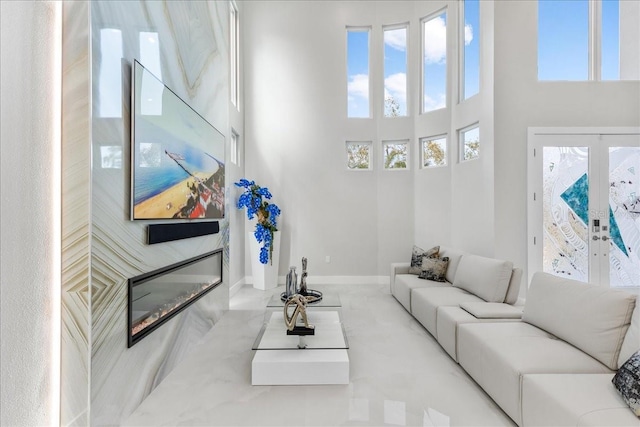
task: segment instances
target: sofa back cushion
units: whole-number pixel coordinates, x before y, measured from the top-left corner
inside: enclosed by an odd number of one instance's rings
[[[513,266],[512,262],[468,254],[464,254],[459,263],[453,284],[453,286],[463,289],[489,302],[504,302],[508,286],[512,275]]]
[[[514,268],[511,277],[507,291],[504,302],[508,304],[514,304],[517,302],[519,295],[519,291],[521,283],[523,272],[521,268]]]
[[[628,328],[635,305],[636,296],[628,292],[595,286],[581,282],[557,277],[547,273],[537,272],[533,276],[526,300],[522,320],[550,333],[580,349],[613,370],[617,369],[620,349]]]
[[[632,316],[630,325],[626,333],[626,335],[621,347],[620,354],[618,360],[618,369],[635,353],[640,350],[640,302],[636,299],[636,306]]]
[[[461,259],[465,252],[458,250],[445,246],[440,246],[439,253],[439,257],[449,257],[449,262],[447,270],[445,277],[448,283],[453,283],[459,263]]]

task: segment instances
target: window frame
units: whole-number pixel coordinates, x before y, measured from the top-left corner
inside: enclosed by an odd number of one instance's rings
[[[420,164],[420,169],[426,170],[429,169],[443,168],[449,166],[449,137],[447,133],[439,134],[440,135],[428,136],[419,138],[418,142],[420,154],[419,158]],[[444,159],[445,165],[424,166],[424,142],[442,139],[445,138],[445,154]]]
[[[449,68],[450,62],[448,56],[449,45],[450,41],[448,36],[449,26],[448,18],[446,24],[446,32],[447,36],[445,52],[446,52],[445,75],[445,103],[444,107],[426,111],[424,107],[425,85],[425,62],[424,58],[425,48],[425,33],[424,24],[429,21],[438,17],[444,13],[448,14],[448,7],[445,6],[432,13],[421,18],[420,23],[421,40],[420,41],[420,68],[421,72],[420,79],[420,106],[419,110],[421,115],[444,109],[449,108],[450,104],[448,87],[449,83]]]
[[[465,10],[466,0],[459,0],[458,21],[458,103],[461,103],[481,93],[481,68],[480,64],[481,56],[481,47],[480,43],[481,31],[474,29],[474,38],[478,36],[478,53],[479,57],[478,70],[478,92],[468,97],[465,97],[466,77],[466,72],[465,67],[466,63],[465,40]],[[478,23],[480,26],[480,12],[481,0],[478,0]]]
[[[570,80],[557,78],[544,79],[540,79],[540,41],[540,37],[538,33],[536,66],[538,70],[536,76],[537,82],[576,82],[593,81],[604,82],[633,80],[637,81],[637,79],[622,79],[622,69],[619,67],[617,79],[602,79],[603,55],[603,0],[588,0],[587,45],[588,52],[587,63],[587,79],[574,79]],[[619,28],[618,35],[618,63],[620,64],[622,60],[622,51],[620,47],[622,42]],[[536,20],[538,32],[540,27],[540,0],[537,1],[537,15]],[[618,13],[621,14],[620,7],[622,3],[618,0]]]
[[[382,140],[381,143],[381,166],[384,171],[406,171],[410,170],[411,160],[410,151],[411,153],[411,147],[410,138],[400,139]],[[385,162],[385,145],[398,145],[402,144],[406,146],[406,167],[402,168],[396,168],[386,167]]]
[[[347,25],[345,28],[345,46],[346,82],[346,117],[349,119],[371,119],[374,117],[372,99],[372,78],[371,80],[372,62],[371,56],[372,50],[371,46],[373,27],[371,26],[353,26]],[[368,90],[368,116],[364,117],[353,117],[349,116],[349,78],[350,80],[349,71],[349,31],[358,32],[367,32],[367,62]]]
[[[345,167],[347,171],[358,172],[364,172],[373,170],[374,159],[373,140],[346,140],[345,143],[345,154],[347,155]],[[369,148],[368,152],[369,156],[368,161],[368,168],[350,168],[348,161],[348,153],[349,155],[348,147],[351,145],[367,145]]]
[[[464,163],[480,159],[480,150],[481,146],[480,133],[480,125],[479,121],[462,128],[458,129],[457,133],[458,139],[459,157],[459,163]],[[464,158],[465,154],[465,148],[466,144],[463,135],[464,134],[476,128],[478,129],[478,155],[474,157],[467,159]]]
[[[409,88],[410,73],[409,66],[410,32],[410,22],[405,22],[395,24],[382,25],[382,56],[383,60],[382,69],[382,119],[390,119],[410,117],[411,113],[411,101],[411,92]],[[406,95],[405,106],[406,111],[405,115],[393,116],[386,116],[385,111],[385,74],[386,70],[384,58],[385,43],[384,39],[385,31],[398,29],[405,29],[406,33],[405,56],[405,73],[406,77],[405,86]]]

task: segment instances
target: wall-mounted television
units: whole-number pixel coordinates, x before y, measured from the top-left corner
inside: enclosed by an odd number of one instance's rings
[[[135,59],[132,69],[132,86],[131,214],[131,220],[203,220],[224,218],[225,161],[225,138],[222,134],[139,62]]]

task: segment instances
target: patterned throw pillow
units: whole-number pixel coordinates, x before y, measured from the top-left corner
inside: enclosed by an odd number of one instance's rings
[[[422,260],[421,272],[419,276],[420,279],[424,279],[441,282],[445,282],[446,278],[445,278],[447,269],[449,262],[449,257],[437,258],[431,258],[425,256]]]
[[[636,416],[640,416],[640,351],[638,351],[621,366],[612,380],[615,387],[621,395],[623,399],[630,407]]]
[[[419,275],[421,272],[422,259],[424,256],[429,257],[437,257],[439,252],[439,246],[435,246],[432,248],[426,251],[421,248],[414,245],[413,248],[411,260],[411,264],[409,269],[409,273],[412,274]]]

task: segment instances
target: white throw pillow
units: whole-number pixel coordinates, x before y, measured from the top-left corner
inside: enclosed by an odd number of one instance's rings
[[[453,286],[463,289],[489,302],[504,302],[506,294],[513,268],[513,264],[507,261],[466,254],[462,256],[455,275]]]

